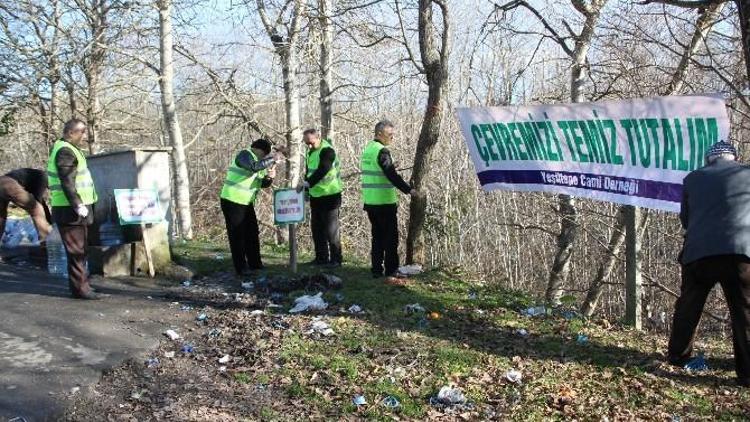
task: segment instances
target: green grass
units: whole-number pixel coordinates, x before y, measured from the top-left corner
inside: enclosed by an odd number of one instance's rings
[[[555,316],[527,318],[517,311],[535,304],[534,297],[497,286],[478,283],[464,274],[435,270],[416,276],[407,288],[389,286],[371,278],[366,264],[351,258],[342,268],[332,271],[345,281],[341,291],[324,293],[331,314],[357,303],[365,309],[365,314],[326,317],[336,335],[323,339],[309,338],[299,327],[285,334],[276,353],[280,367],[267,370],[261,379],[235,373],[236,382],[278,385],[286,378],[281,399],[302,403],[317,414],[336,415],[355,414],[373,420],[389,420],[393,416],[422,419],[430,413],[429,399],[444,385],[458,385],[475,405],[474,419],[485,419],[480,409],[495,408],[508,420],[585,419],[606,416],[612,419],[663,419],[678,415],[682,420],[703,419],[742,420],[750,408],[750,393],[733,387],[732,366],[694,375],[679,371],[670,373],[657,364],[666,345],[665,334],[638,333],[618,326],[603,326],[585,319],[566,320]],[[203,274],[230,270],[230,257],[225,249],[206,243],[194,242],[174,247],[181,261]],[[288,274],[286,248],[266,245],[262,254],[269,274]],[[708,339],[706,352],[710,359],[731,359],[731,344],[722,339]],[[403,307],[416,302],[441,318],[424,320],[424,315],[407,315]],[[503,376],[508,369],[520,369],[525,380],[519,385],[506,383]],[[397,398],[402,406],[390,410],[380,404],[387,395]],[[574,392],[571,404],[557,408],[554,401],[568,394],[566,388]],[[369,405],[359,409],[350,401],[358,392],[365,395]],[[578,332],[589,336],[588,344],[576,343]],[[302,328],[309,323],[309,316],[295,316]],[[531,334],[525,339],[513,333],[523,327]],[[302,266],[299,274],[312,274],[317,270]],[[224,254],[225,260],[214,260],[215,253]],[[344,297],[339,303],[335,298],[337,292]],[[299,261],[310,259],[304,252]],[[268,414],[261,419],[278,417]]]

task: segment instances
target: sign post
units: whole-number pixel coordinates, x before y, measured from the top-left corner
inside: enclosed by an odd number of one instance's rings
[[[156,189],[115,189],[114,193],[120,224],[121,225],[142,225],[142,241],[146,257],[148,268],[148,275],[153,278],[156,275],[147,232],[143,226],[148,227],[152,224],[162,222],[165,217],[160,205],[158,193]],[[135,252],[133,247],[131,251],[133,262],[135,259]]]
[[[278,189],[274,191],[273,199],[274,209],[274,223],[277,225],[289,225],[290,259],[290,266],[293,273],[297,273],[297,252],[296,229],[296,223],[304,221],[305,211],[305,205],[304,192],[298,192],[294,189]]]

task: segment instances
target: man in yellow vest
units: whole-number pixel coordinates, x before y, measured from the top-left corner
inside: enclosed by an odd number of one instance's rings
[[[342,182],[340,176],[340,164],[332,145],[328,139],[321,139],[316,129],[308,129],[303,132],[303,140],[309,149],[306,162],[307,166],[306,177],[298,189],[307,188],[310,196],[311,220],[311,228],[315,251],[315,259],[308,264],[312,265],[319,265],[334,268],[340,267],[342,262],[342,256],[339,227],[339,211],[341,203]]]
[[[271,155],[272,145],[267,139],[258,139],[251,144],[250,148],[240,151],[233,160],[228,170],[220,196],[221,209],[224,215],[233,263],[237,276],[242,277],[246,270],[259,270],[264,268],[261,260],[258,223],[254,207],[255,200],[260,189],[270,187],[275,175],[275,164],[284,160],[280,154]]]
[[[399,264],[398,249],[399,239],[397,215],[398,205],[398,190],[413,196],[416,192],[397,172],[389,151],[386,147],[392,143],[394,130],[394,126],[389,120],[382,120],[375,125],[375,139],[367,143],[361,158],[361,177],[362,195],[364,206],[371,224],[372,241],[371,246],[371,270],[373,277],[378,278],[384,275],[388,277],[404,277],[398,271]]]
[[[99,298],[90,288],[86,266],[86,247],[88,243],[88,226],[93,223],[93,205],[98,201],[93,179],[87,165],[86,158],[81,149],[87,142],[87,130],[85,122],[78,119],[72,119],[64,124],[63,136],[54,143],[48,161],[47,172],[53,221],[57,224],[66,251],[70,290],[74,298],[92,300]]]

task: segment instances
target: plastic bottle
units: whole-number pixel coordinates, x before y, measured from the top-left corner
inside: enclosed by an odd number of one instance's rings
[[[67,258],[64,246],[58,229],[56,225],[54,225],[52,230],[46,240],[48,263],[48,273],[67,279],[68,278],[67,263]]]

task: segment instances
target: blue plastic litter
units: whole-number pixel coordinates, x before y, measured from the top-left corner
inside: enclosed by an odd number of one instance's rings
[[[149,358],[146,362],[147,367],[149,368],[153,368],[158,366],[159,364],[160,363],[158,358]]]
[[[203,313],[201,313],[196,317],[197,321],[204,321],[208,319],[208,318],[207,314]]]
[[[571,320],[577,318],[579,316],[577,312],[573,310],[565,310],[560,313],[560,314],[563,318],[567,320]]]
[[[366,405],[368,403],[363,395],[356,395],[353,399],[353,403],[358,406]]]
[[[695,372],[708,370],[709,368],[703,354],[699,354],[699,355],[695,357],[689,361],[685,364],[684,369],[691,371],[695,371]]]
[[[417,328],[420,329],[426,329],[429,325],[429,321],[423,315],[417,322]]]
[[[477,297],[477,293],[472,291],[473,292],[469,292],[468,297],[469,300],[476,300],[478,296]]]
[[[388,396],[384,398],[382,402],[383,406],[388,408],[393,409],[400,407],[400,403],[396,397],[392,396]]]
[[[579,344],[583,345],[588,343],[589,340],[587,335],[582,334],[580,332],[577,336],[576,342]]]
[[[546,315],[547,311],[546,307],[542,306],[538,306],[536,307],[532,307],[522,310],[521,312],[523,315],[533,317],[542,315]]]
[[[183,353],[189,354],[194,352],[194,346],[190,344],[186,344],[182,346],[181,351]]]

